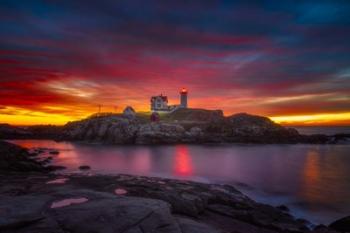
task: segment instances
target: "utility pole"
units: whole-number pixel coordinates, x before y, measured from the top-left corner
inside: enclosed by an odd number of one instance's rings
[[[98,106],[98,113],[101,113],[101,109],[102,105],[100,103]]]

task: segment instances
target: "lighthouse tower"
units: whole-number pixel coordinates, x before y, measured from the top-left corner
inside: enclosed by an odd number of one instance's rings
[[[187,89],[183,88],[182,88],[180,92],[180,107],[185,108],[187,108]]]

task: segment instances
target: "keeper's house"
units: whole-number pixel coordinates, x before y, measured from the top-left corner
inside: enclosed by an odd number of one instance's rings
[[[154,112],[170,112],[178,108],[187,108],[187,95],[188,93],[186,89],[185,88],[182,88],[181,92],[180,90],[180,105],[168,105],[168,100],[167,96],[163,96],[162,94],[157,96],[152,96],[151,99],[151,111]]]

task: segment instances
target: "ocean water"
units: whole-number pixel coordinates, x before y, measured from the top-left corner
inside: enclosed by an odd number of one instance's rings
[[[350,134],[350,126],[317,126],[319,127],[311,126],[295,126],[297,127],[292,127],[299,131],[299,133],[307,135],[314,134],[320,134],[333,135],[337,134],[342,133]]]
[[[82,165],[90,165],[93,173],[116,174],[120,173],[183,179],[214,183],[229,184],[233,185],[247,195],[258,201],[276,206],[282,204],[287,205],[296,217],[305,218],[316,224],[320,223],[327,224],[339,218],[350,214],[350,145],[244,145],[233,144],[227,145],[179,145],[157,146],[120,146],[88,144],[65,142],[57,142],[49,140],[13,140],[17,144],[29,148],[45,147],[58,149],[61,153],[54,155],[53,164],[67,166],[66,172],[78,172],[78,167]]]

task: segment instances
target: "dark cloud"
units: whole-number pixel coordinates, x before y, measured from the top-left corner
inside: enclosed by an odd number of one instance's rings
[[[344,1],[210,1],[140,1],[134,0],[122,1],[90,0],[78,1],[2,0],[0,6],[0,104],[6,106],[36,106],[46,104],[61,104],[70,105],[86,104],[87,101],[77,95],[48,88],[55,80],[71,85],[73,80],[90,82],[102,87],[86,88],[105,101],[104,90],[109,87],[118,88],[127,96],[112,96],[121,101],[132,100],[138,104],[151,94],[166,91],[186,85],[193,90],[193,97],[204,98],[223,96],[236,90],[248,93],[250,98],[263,98],[315,94],[329,94],[342,96],[350,90],[349,78],[339,79],[339,73],[348,72],[350,57],[350,20],[350,1]],[[292,102],[281,105],[266,105],[268,113],[288,112],[295,107],[320,112],[321,108],[311,108],[312,102],[306,101],[299,105]],[[324,111],[349,111],[349,106],[341,102],[330,102],[322,105],[322,98],[317,106],[323,106]],[[139,89],[143,90],[144,95],[137,94]]]

